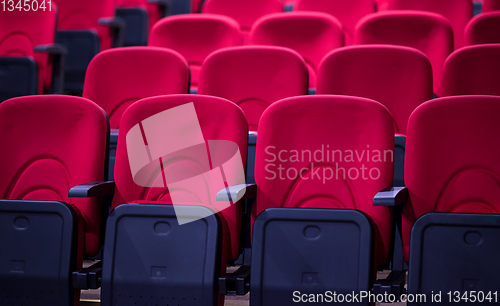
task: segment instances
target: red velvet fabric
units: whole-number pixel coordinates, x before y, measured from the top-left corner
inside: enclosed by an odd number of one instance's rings
[[[91,62],[88,67],[84,86],[83,96],[95,102],[105,110],[109,118],[111,129],[118,129],[121,117],[126,108],[136,101],[148,97],[169,94],[183,94],[189,91],[189,68],[185,59],[175,51],[167,49],[150,47],[128,47],[107,50],[98,54]]]
[[[206,0],[203,9],[203,13],[208,13],[224,15],[232,18],[238,22],[241,28],[245,45],[248,41],[249,33],[253,23],[261,17],[273,13],[282,12],[283,8],[280,0],[242,0],[238,1],[230,0]]]
[[[472,17],[473,13],[473,5],[471,0],[442,0],[438,1],[434,0],[389,0],[388,5],[388,10],[418,10],[434,12],[442,15],[449,20],[454,32],[454,42],[455,50],[463,46],[463,33],[466,25]]]
[[[308,78],[307,67],[302,57],[296,52],[286,48],[270,46],[244,46],[223,49],[212,53],[205,61],[200,72],[199,94],[211,95],[225,98],[237,104],[243,109],[251,131],[256,131],[261,115],[266,108],[276,101],[287,97],[308,94]]]
[[[58,30],[91,30],[96,32],[100,38],[101,46],[101,50],[105,50],[111,48],[112,38],[110,27],[98,25],[98,20],[101,18],[110,18],[114,16],[114,0],[87,0],[83,1],[67,0],[52,0],[57,4],[58,10]]]
[[[497,0],[483,0],[482,10],[483,14],[485,12],[495,11],[500,10],[500,2]]]
[[[356,33],[355,44],[387,44],[407,46],[420,50],[426,55],[432,64],[434,85],[434,92],[438,93],[441,85],[442,67],[445,60],[453,51],[453,30],[447,19],[436,13],[420,11],[387,11],[369,15],[362,19],[356,27]]]
[[[442,96],[461,95],[500,95],[500,88],[498,80],[500,73],[500,44],[486,44],[484,45],[477,45],[465,47],[458,50],[449,56],[444,65],[443,70],[443,77]]]
[[[303,57],[307,64],[309,75],[309,88],[316,88],[316,78],[319,65],[324,56],[331,51],[343,46],[343,35],[342,26],[337,19],[327,14],[315,12],[289,12],[266,15],[254,23],[250,36],[250,44],[255,45],[270,45],[286,47],[296,51]]]
[[[247,143],[247,124],[240,108],[233,103],[222,98],[198,95],[170,95],[144,99],[135,103],[126,110],[123,116],[119,135],[114,174],[116,185],[116,189],[112,205],[113,209],[121,204],[132,202],[151,203],[158,201],[165,203],[172,203],[171,195],[172,191],[165,187],[142,187],[135,183],[132,174],[127,149],[126,139],[128,131],[142,121],[160,112],[188,103],[193,102],[205,141],[212,140],[227,140],[236,143],[240,152],[244,168],[246,163]],[[224,217],[228,225],[230,238],[228,247],[230,259],[236,259],[239,252],[239,239],[241,227],[241,218],[242,210],[241,203],[236,204],[232,203],[230,207],[220,211],[220,215]],[[174,155],[171,159],[176,162],[167,166],[171,167],[181,167],[187,174],[197,166],[196,161],[190,160],[180,152],[178,156]],[[183,204],[190,205],[201,205],[212,208],[209,203],[199,202],[191,198],[187,197]]]
[[[409,120],[406,147],[405,174],[405,183],[408,188],[411,201],[405,204],[402,227],[405,260],[408,261],[411,228],[418,217],[429,212],[500,213],[500,164],[498,160],[500,153],[500,143],[495,139],[500,133],[500,122],[497,117],[500,112],[500,97],[486,96],[459,96],[439,98],[425,103],[416,109]]]
[[[373,0],[351,0],[347,1],[341,0],[298,0],[293,10],[300,11],[315,11],[327,13],[338,19],[343,26],[345,45],[349,45],[353,44],[354,38],[354,30],[358,21],[365,16],[376,11],[376,2]]]
[[[229,47],[238,46],[242,44],[242,35],[238,23],[229,17],[211,14],[188,14],[171,16],[163,19],[154,26],[149,38],[149,46],[168,48],[172,49],[180,53],[189,63],[191,74],[191,88],[197,90],[200,71],[202,65],[205,59],[212,53],[217,50]]]
[[[350,95],[369,98],[377,101],[385,105],[392,115],[395,133],[405,135],[408,117],[417,106],[433,97],[432,88],[432,71],[430,63],[422,52],[408,47],[384,45],[364,45],[347,47],[333,51],[325,57],[320,66],[319,72],[317,94],[327,94]]]
[[[373,198],[377,192],[392,185],[393,167],[394,133],[392,119],[387,109],[381,103],[361,97],[325,95],[316,95],[288,98],[274,103],[263,114],[259,128],[259,137],[256,150],[255,179],[258,186],[254,217],[267,208],[276,207],[309,208],[354,209],[365,212],[373,221],[375,242],[375,261],[378,265],[386,263],[389,250],[392,229],[391,212],[388,207],[373,207]],[[374,157],[377,150],[379,158]]]
[[[45,11],[41,10],[36,11],[19,11],[16,9],[10,13],[8,10],[10,6],[6,1],[6,11],[0,10],[0,56],[27,57],[33,58],[37,63],[39,74],[39,94],[50,88],[52,81],[52,66],[47,53],[34,53],[34,47],[41,45],[54,45],[56,24],[56,9],[54,5],[50,11],[48,5]]]
[[[104,179],[107,121],[105,114],[101,108],[94,103],[84,98],[59,95],[44,95],[23,97],[11,99],[0,104],[0,142],[5,149],[0,151],[0,195],[1,199],[63,201],[75,206],[83,218],[83,227],[85,234],[85,255],[95,255],[99,247],[101,216],[101,204],[98,199],[68,198],[68,190],[77,185]]]
[[[464,37],[465,41],[465,45],[485,44],[494,43],[500,43],[500,11],[495,11],[491,11],[477,15],[469,22],[465,30]],[[496,1],[499,5],[499,10],[500,10],[500,1]]]

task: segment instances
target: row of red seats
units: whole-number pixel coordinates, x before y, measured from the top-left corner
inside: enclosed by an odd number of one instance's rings
[[[497,118],[500,107],[500,97],[486,96],[445,97],[425,102],[414,111],[408,122],[405,177],[406,187],[392,188],[393,159],[374,158],[325,160],[301,159],[292,161],[291,150],[315,152],[329,145],[327,152],[394,152],[394,132],[392,114],[379,102],[361,97],[329,95],[291,97],[278,101],[265,111],[260,121],[256,160],[256,185],[237,185],[222,189],[215,200],[209,175],[196,186],[169,188],[168,184],[137,185],[132,164],[140,149],[130,136],[140,127],[144,148],[162,147],[166,153],[149,161],[163,170],[143,172],[147,181],[153,182],[172,171],[194,173],[204,163],[184,149],[174,153],[168,146],[188,125],[159,120],[151,126],[151,116],[178,111],[179,107],[188,107],[195,111],[204,146],[215,140],[234,142],[245,168],[247,125],[242,110],[229,100],[201,95],[176,95],[153,97],[136,102],[126,110],[121,120],[114,182],[104,182],[109,126],[106,115],[99,106],[88,99],[68,96],[39,95],[12,99],[0,104],[0,142],[5,149],[0,151],[0,229],[1,233],[0,272],[2,304],[47,305],[78,305],[79,288],[102,287],[102,305],[155,304],[223,305],[223,293],[251,291],[251,305],[280,305],[291,299],[294,291],[316,295],[331,290],[342,295],[361,291],[383,293],[384,280],[376,282],[374,270],[391,260],[399,281],[404,278],[403,267],[394,264],[403,258],[409,265],[409,293],[423,293],[478,290],[495,292],[498,288],[499,216],[500,147],[492,139],[500,130]],[[224,277],[227,262],[236,259],[239,252],[242,200],[255,198],[250,283],[247,275],[232,285]],[[80,271],[83,255],[95,255],[104,239],[102,266]],[[112,206],[103,237],[101,226],[103,196],[113,196]],[[284,178],[270,178],[270,167],[274,162],[286,169]],[[369,168],[370,177],[365,179],[351,173]],[[225,167],[225,183],[238,174]],[[200,187],[213,198],[206,201],[195,188]],[[402,234],[402,245],[397,246],[397,233]],[[214,155],[212,170],[219,166]],[[359,305],[375,304],[364,299]],[[229,208],[221,209],[229,201]]]

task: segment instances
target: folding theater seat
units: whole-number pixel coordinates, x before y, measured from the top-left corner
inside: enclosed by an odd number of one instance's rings
[[[46,92],[62,92],[62,73],[65,51],[61,46],[54,45],[56,24],[56,14],[55,7],[46,6],[45,11],[41,9],[34,11],[20,11],[14,7],[11,12],[8,3],[5,10],[0,11],[0,102],[16,96],[29,95]]]
[[[206,0],[203,9],[203,13],[221,14],[232,18],[238,22],[241,28],[245,45],[248,41],[249,33],[254,22],[263,16],[273,13],[282,12],[283,8],[280,0],[244,0],[240,1],[228,0]]]
[[[242,45],[242,37],[238,23],[232,19],[226,16],[210,14],[187,14],[183,15],[172,16],[165,18],[156,24],[151,33],[149,40],[149,46],[168,48],[172,49],[180,53],[189,63],[191,74],[191,90],[197,90],[199,75],[202,64],[207,56],[215,51],[224,48]]]
[[[500,70],[500,44],[486,44],[484,45],[477,45],[465,47],[458,50],[451,54],[444,64],[443,71],[442,96],[461,95],[500,95],[500,88],[498,85],[498,81]]]
[[[102,273],[102,305],[156,304],[167,305],[223,305],[223,296],[219,296],[216,284],[219,276],[225,273],[227,260],[235,260],[239,253],[239,241],[242,207],[237,201],[216,202],[216,193],[227,185],[244,183],[244,170],[246,161],[247,125],[242,110],[233,103],[222,98],[197,95],[170,95],[144,99],[133,104],[123,114],[117,152],[115,172],[115,188],[112,209],[107,222]]]
[[[473,11],[472,0],[442,0],[438,1],[432,0],[390,0],[388,4],[388,10],[420,10],[434,12],[442,15],[449,20],[454,32],[454,42],[455,50],[463,46],[463,33],[466,25],[472,17]]]
[[[111,134],[110,163],[110,174],[112,173],[118,130],[122,114],[130,105],[138,100],[148,97],[171,94],[183,94],[189,92],[189,68],[185,59],[178,53],[169,49],[150,47],[127,47],[108,50],[99,53],[91,62],[87,71],[83,96],[95,102],[105,110],[110,120]]]
[[[98,53],[111,47],[118,47],[122,45],[123,39],[123,29],[124,25],[123,20],[114,18],[114,0],[87,0],[83,1],[65,0],[56,0],[58,12],[58,26],[57,41],[67,47],[68,51],[67,62],[65,72],[65,82],[64,87],[65,91],[73,93],[81,94],[87,67],[92,58]]]
[[[80,199],[68,197],[68,192],[73,186],[89,182],[100,181],[104,178],[109,128],[105,112],[94,103],[81,97],[42,95],[10,99],[0,104],[0,142],[3,148],[0,153],[0,242],[2,251],[0,255],[0,305],[46,306],[61,305],[78,305],[79,291],[73,290],[70,273],[81,267],[83,255],[95,256],[100,247],[100,238],[102,202],[100,198]],[[93,190],[91,196],[99,196],[99,190]]]
[[[391,212],[389,207],[373,207],[373,198],[378,191],[392,185],[394,137],[393,120],[385,107],[376,101],[360,97],[325,95],[312,95],[283,99],[273,104],[264,112],[259,127],[255,173],[256,185],[232,186],[218,193],[218,199],[222,200],[239,195],[248,198],[255,197],[254,212],[251,276],[250,283],[250,305],[293,305],[297,291],[301,294],[323,294],[328,290],[341,294],[371,290],[377,265],[384,265],[388,259],[391,236]],[[370,305],[366,301],[355,305]],[[352,154],[363,157],[354,159]]]
[[[485,12],[495,11],[500,10],[500,3],[496,0],[483,0],[482,10],[483,14]]]
[[[338,20],[328,14],[313,12],[292,12],[290,13],[279,13],[267,15],[263,17],[254,23],[250,36],[250,44],[255,45],[272,45],[286,47],[296,51],[304,58],[308,67],[309,77],[309,88],[316,88],[316,77],[319,64],[325,55],[334,49],[339,48],[343,46],[343,35],[342,26]]]
[[[326,94],[350,95],[369,98],[378,101],[387,107],[393,119],[394,130],[396,134],[395,169],[394,182],[396,186],[404,186],[404,153],[406,129],[408,119],[415,108],[425,101],[432,99],[432,69],[429,61],[422,52],[409,47],[388,45],[362,45],[347,47],[333,51],[325,57],[319,68],[317,94]]]
[[[500,221],[500,164],[498,160],[500,147],[495,137],[500,134],[498,115],[500,111],[500,97],[486,96],[458,96],[441,98],[425,103],[415,110],[409,120],[405,180],[407,188],[405,192],[408,199],[401,198],[400,203],[404,203],[403,227],[404,259],[409,262],[409,278],[408,289],[409,293],[424,293],[429,299],[431,292],[441,292],[443,305],[466,305],[465,298],[488,303],[487,295],[494,304],[499,284],[498,275],[500,271],[498,260],[499,253]]]
[[[493,11],[491,12],[483,13],[476,16],[470,21],[465,29],[464,37],[465,45],[485,44],[492,43],[500,43],[500,11]]]
[[[352,45],[354,38],[354,28],[358,21],[365,16],[376,11],[376,5],[375,0],[352,0],[348,1],[338,0],[299,0],[293,9],[296,11],[315,11],[327,13],[338,19],[343,26],[345,42],[345,45]]]
[[[447,19],[438,14],[429,12],[419,11],[386,11],[373,14],[367,16],[360,21],[356,27],[355,44],[388,44],[408,46],[419,50],[426,54],[432,64],[434,85],[434,92],[439,95],[443,63],[446,59],[453,51],[453,30]]]

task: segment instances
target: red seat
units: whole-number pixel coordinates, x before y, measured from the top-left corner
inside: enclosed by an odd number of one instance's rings
[[[70,274],[76,268],[81,267],[84,255],[95,256],[99,249],[102,204],[100,200],[69,198],[68,193],[73,186],[84,183],[103,180],[105,172],[105,159],[107,147],[108,123],[106,116],[102,109],[94,103],[84,98],[59,95],[42,95],[10,99],[0,104],[0,142],[5,149],[0,151],[0,167],[2,173],[0,179],[0,216],[4,225],[10,218],[26,220],[24,225],[16,221],[18,231],[9,234],[14,240],[11,245],[4,245],[9,241],[2,238],[2,262],[23,262],[16,270],[24,273],[12,274],[12,268],[2,269],[2,283],[6,292],[12,285],[16,293],[20,290],[23,297],[29,300],[39,299],[55,305],[68,305],[68,299],[77,306],[79,298],[79,291],[70,294],[71,283]],[[9,294],[0,296],[0,303],[5,305],[9,304]],[[59,294],[43,295],[45,289],[53,290]],[[75,243],[79,246],[74,248],[64,242]],[[75,223],[74,232],[67,226]],[[17,202],[9,204],[9,200],[22,200]],[[69,219],[63,212],[71,212]],[[15,293],[10,302],[15,302]]]
[[[111,47],[112,38],[112,34],[109,27],[98,25],[99,18],[110,18],[114,16],[114,0],[88,0],[84,1],[64,0],[56,0],[58,11],[58,23],[57,25],[59,30],[92,30],[96,32],[100,38],[101,50],[107,49]]]
[[[296,52],[286,48],[270,46],[243,46],[223,49],[215,52],[208,57],[202,66],[198,93],[216,96],[225,98],[239,105],[244,111],[251,131],[256,131],[261,115],[266,108],[277,100],[287,97],[307,94],[308,86],[307,67],[301,56]]]
[[[350,95],[369,98],[384,104],[389,110],[393,118],[394,129],[397,134],[406,134],[406,128],[408,119],[413,110],[422,103],[432,98],[432,70],[429,62],[425,55],[419,51],[408,47],[384,45],[365,45],[347,47],[333,51],[325,57],[320,66],[318,77],[317,94],[327,94]]]
[[[491,12],[483,13],[476,16],[470,21],[465,29],[465,45],[485,44],[492,43],[500,43],[500,12],[496,11]]]
[[[150,46],[169,48],[179,52],[188,62],[190,66],[191,76],[191,89],[197,89],[200,70],[205,58],[213,52],[220,49],[228,47],[238,46],[242,44],[242,37],[238,23],[231,18],[219,15],[207,14],[189,14],[172,16],[163,19],[155,25],[150,35],[149,42]]]
[[[161,95],[187,93],[189,89],[189,69],[186,60],[175,51],[167,49],[150,47],[129,47],[123,48],[111,49],[100,53],[92,60],[87,71],[83,95],[100,105],[106,112],[109,118],[111,129],[118,129],[121,117],[126,108],[134,102],[143,98]]]
[[[485,12],[495,11],[500,10],[500,3],[496,0],[483,0],[482,10],[483,14]]]
[[[238,22],[242,31],[245,45],[248,41],[249,33],[254,22],[263,16],[273,13],[282,12],[283,8],[280,0],[256,0],[250,1],[246,0],[242,1],[226,0],[206,0],[203,9],[203,13],[208,13],[225,15],[232,18]]]
[[[426,54],[430,61],[433,69],[434,90],[439,96],[439,90],[441,82],[442,68],[443,64],[446,59],[453,51],[453,31],[448,21],[440,15],[435,13],[419,11],[388,11],[369,15],[362,19],[356,27],[355,44],[390,44],[408,46],[419,50]]]
[[[443,71],[442,96],[461,95],[500,95],[500,88],[498,85],[498,78],[500,71],[500,45],[496,44],[488,44],[484,45],[477,45],[461,48],[450,55],[444,64]]]
[[[313,12],[293,12],[291,13],[279,13],[267,15],[255,22],[250,35],[250,44],[257,45],[270,45],[286,47],[296,51],[304,58],[308,67],[309,75],[309,88],[316,88],[316,76],[319,65],[323,57],[329,52],[343,46],[343,37],[342,26],[338,20],[328,14]]]
[[[299,0],[295,6],[294,10],[299,11],[315,11],[327,13],[338,19],[343,26],[345,41],[345,45],[352,45],[354,38],[354,32],[355,26],[360,19],[367,15],[376,11],[376,4],[374,0],[352,0],[348,1],[338,0]]]
[[[34,48],[40,45],[53,45],[55,40],[56,18],[56,11],[54,6],[51,10],[47,5],[45,12],[41,9],[37,11],[23,11],[21,12],[16,9],[12,11],[4,10],[0,11],[0,56],[17,57],[29,57],[34,59],[38,67],[39,82],[38,89],[39,94],[49,89],[52,83],[52,65],[48,54],[44,53],[35,53]]]
[[[443,0],[439,1],[431,0],[390,0],[388,4],[388,10],[420,10],[434,12],[442,15],[449,20],[454,32],[454,42],[455,50],[463,46],[463,33],[466,25],[473,15],[473,6],[471,0]]]

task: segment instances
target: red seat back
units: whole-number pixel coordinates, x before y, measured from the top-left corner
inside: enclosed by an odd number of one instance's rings
[[[356,28],[356,33],[355,44],[386,44],[401,45],[415,48],[423,52],[429,59],[432,65],[433,70],[434,90],[438,94],[440,88],[443,63],[446,59],[453,51],[453,31],[448,21],[442,16],[435,13],[419,11],[387,11],[369,15],[360,21]]]
[[[500,97],[484,96],[462,96],[460,97],[445,97],[430,101],[417,108],[409,120],[406,148],[405,173],[405,183],[408,188],[411,201],[405,204],[403,219],[403,238],[405,259],[408,260],[408,254],[411,227],[418,217],[429,212],[500,213],[500,164],[497,159],[500,154],[500,143],[495,139],[500,133],[500,126],[498,118],[500,111]]]
[[[411,113],[417,106],[433,97],[432,90],[432,71],[430,63],[422,52],[408,47],[384,45],[364,45],[362,46],[352,46],[336,50],[327,55],[320,66],[317,93],[321,94],[329,94],[350,95],[369,98],[377,101],[385,105],[392,115],[395,133],[406,134],[407,121]]]
[[[97,252],[99,245],[101,206],[95,199],[67,198],[70,187],[89,182],[100,181],[104,179],[105,160],[107,141],[108,122],[104,111],[94,103],[81,97],[44,95],[15,98],[0,104],[0,141],[2,149],[0,153],[0,199],[62,201],[76,206],[85,221],[83,225],[85,232],[85,254],[94,256]]]
[[[343,26],[345,41],[345,45],[352,45],[354,38],[354,32],[355,26],[359,20],[368,14],[376,12],[376,4],[374,0],[352,0],[348,1],[340,0],[299,0],[294,9],[298,11],[315,11],[327,13],[338,19]]]
[[[191,88],[196,89],[198,85],[199,75],[202,64],[207,56],[217,50],[228,47],[238,46],[242,44],[242,37],[238,23],[229,17],[211,14],[188,14],[171,16],[163,19],[154,26],[149,38],[149,45],[157,47],[170,48],[180,53],[189,62],[191,73]]]
[[[216,96],[225,98],[239,105],[244,111],[251,131],[256,131],[261,115],[266,108],[274,102],[286,97],[308,94],[308,86],[307,67],[301,56],[296,52],[286,48],[270,46],[243,46],[223,49],[215,52],[208,57],[202,66],[198,93]]]
[[[48,89],[51,84],[51,80],[52,68],[47,54],[43,53],[34,53],[34,48],[39,45],[49,45],[54,44],[56,25],[56,9],[53,4],[50,11],[48,5],[45,11],[40,9],[36,11],[20,11],[16,9],[12,11],[8,11],[10,5],[6,4],[6,11],[0,10],[0,56],[31,57],[36,61],[39,71],[39,92],[42,93],[44,89]]]
[[[243,0],[239,1],[229,0],[206,0],[203,8],[203,12],[206,13],[225,15],[232,18],[238,22],[241,28],[243,34],[244,42],[245,44],[248,40],[249,32],[254,22],[264,15],[273,13],[282,12],[283,8],[280,0]]]
[[[281,13],[271,14],[263,17],[256,22],[252,28],[250,36],[250,44],[259,45],[272,45],[290,48],[298,52],[304,59],[308,67],[309,75],[309,88],[316,88],[316,76],[319,65],[323,57],[332,50],[343,46],[343,37],[342,26],[338,20],[328,14],[313,12],[293,12],[291,13]]]
[[[114,0],[87,0],[83,1],[67,0],[55,0],[58,8],[58,29],[63,30],[92,30],[96,31],[100,38],[101,42],[101,51],[111,47],[112,36],[109,27],[97,25],[100,18],[108,18],[114,16]]]
[[[434,0],[390,0],[388,4],[388,10],[420,10],[434,12],[442,15],[449,20],[454,32],[454,40],[455,50],[463,46],[463,33],[466,25],[473,15],[473,5],[471,0],[442,0],[438,1]]]
[[[375,241],[377,264],[386,263],[390,244],[391,232],[391,213],[388,207],[373,207],[373,198],[377,192],[392,185],[394,140],[391,115],[382,104],[365,98],[342,96],[318,96],[293,97],[279,101],[268,108],[262,117],[256,152],[255,177],[258,188],[254,216],[270,207],[309,208],[355,209],[365,212],[374,222]]]
[[[500,95],[500,88],[498,81],[500,73],[500,44],[487,44],[485,45],[477,45],[465,47],[458,50],[451,54],[444,64],[443,71],[443,79],[442,96],[459,95]]]
[[[117,129],[122,115],[126,108],[136,101],[144,98],[158,95],[187,93],[189,86],[189,71],[188,64],[182,56],[173,50],[150,47],[131,47],[125,48],[110,49],[100,53],[92,60],[88,67],[85,82],[83,96],[92,100],[102,107],[108,115],[112,129]]]
[[[220,210],[230,230],[231,251],[230,256],[233,260],[238,256],[241,221],[241,204],[232,204],[224,210],[220,206],[228,204],[215,201],[216,193],[226,187],[223,182],[234,183],[235,176],[244,176],[244,172],[237,173],[224,163],[229,160],[235,160],[241,157],[242,171],[246,165],[247,124],[241,109],[233,103],[222,98],[198,95],[171,95],[144,99],[135,103],[126,110],[122,118],[116,157],[115,174],[116,189],[112,207],[113,209],[119,205],[140,200],[154,203],[187,204],[201,205]],[[152,159],[160,155],[161,171],[143,173],[134,171],[137,161],[133,161],[128,157],[140,158],[141,147],[137,143],[134,135],[140,135],[140,142],[146,141],[151,157],[143,156],[148,160],[140,166],[152,165],[158,167]],[[228,142],[230,150],[217,150],[214,155],[213,141]],[[193,177],[202,177],[202,173],[206,175],[196,183],[179,184],[179,181],[192,182]],[[178,122],[173,118],[156,120],[153,116],[160,114],[166,117],[178,117]],[[194,107],[194,119],[191,113],[181,110],[181,107]],[[224,181],[221,180],[219,167],[223,164]],[[147,184],[142,183],[140,175],[147,175]],[[164,127],[158,128],[158,124]]]
[[[500,2],[497,0],[483,0],[482,10],[483,14],[485,12],[495,11],[500,10]]]
[[[465,45],[486,44],[491,43],[500,43],[500,11],[493,11],[491,12],[483,13],[476,16],[469,22],[465,30],[464,36]]]

